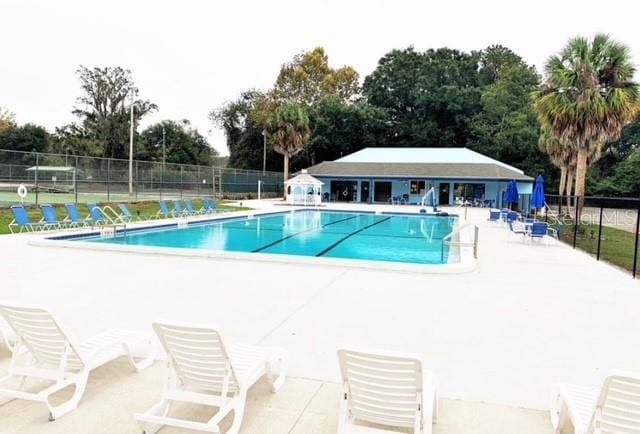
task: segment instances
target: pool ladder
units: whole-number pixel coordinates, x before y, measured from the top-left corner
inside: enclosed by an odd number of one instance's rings
[[[441,254],[441,262],[444,263],[445,250],[445,246],[473,247],[473,255],[476,260],[478,256],[478,241],[479,227],[472,223],[466,223],[461,226],[447,235],[442,239]],[[454,241],[452,240],[453,236],[458,235],[467,228],[473,228],[473,242],[466,242]]]

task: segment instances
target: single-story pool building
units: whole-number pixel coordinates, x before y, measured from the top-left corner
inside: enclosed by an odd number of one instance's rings
[[[520,209],[527,209],[534,179],[519,169],[466,148],[366,148],[333,161],[326,161],[308,168],[307,173],[322,181],[322,201],[344,201],[348,202],[421,204],[424,198],[426,205],[453,205],[463,203],[486,206],[501,207],[505,205],[503,198],[508,182],[516,180],[520,196]],[[433,188],[434,195],[426,194]]]

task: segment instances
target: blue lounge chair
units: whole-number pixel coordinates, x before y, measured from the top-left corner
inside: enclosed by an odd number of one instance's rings
[[[11,233],[14,233],[14,228],[19,228],[20,233],[24,230],[33,232],[39,229],[42,230],[45,226],[40,223],[33,223],[30,219],[26,210],[23,205],[12,205],[11,209],[14,219],[10,222],[8,226]]]
[[[48,204],[42,204],[40,207],[42,215],[42,220],[38,223],[44,225],[44,229],[62,229],[62,222],[59,221],[57,216],[55,210],[52,205]]]
[[[171,217],[171,214],[165,201],[161,200],[160,202],[159,200],[159,209],[156,215],[158,218],[163,217],[163,218],[167,218]]]
[[[191,215],[194,215],[203,214],[203,210],[196,210],[194,209],[192,201],[189,199],[185,199],[184,202],[185,208],[185,212]]]
[[[107,221],[104,214],[99,207],[95,203],[86,204],[89,211],[89,215],[88,217],[91,221],[93,226],[106,225]]]
[[[217,212],[217,205],[215,200],[213,199],[204,199],[202,200],[203,204],[203,207],[206,213],[213,213]]]
[[[181,205],[179,200],[178,200],[172,200],[173,207],[173,211],[172,209],[171,214],[175,217],[183,216],[187,216],[189,215],[188,211],[183,209]]]
[[[87,226],[87,220],[82,218],[77,208],[76,204],[71,203],[69,204],[64,204],[67,212],[67,217],[62,221],[69,227]]]
[[[531,240],[536,239],[542,240],[548,237],[556,241],[557,243],[558,239],[557,232],[552,228],[549,227],[548,223],[544,222],[534,222],[531,227],[531,231],[527,234]]]
[[[497,222],[501,221],[501,212],[498,210],[490,210],[490,215],[488,221],[493,222]]]
[[[507,223],[510,233],[514,235],[521,236],[523,241],[524,241],[525,237],[527,234],[527,232],[525,228],[522,224],[515,221],[508,221]]]

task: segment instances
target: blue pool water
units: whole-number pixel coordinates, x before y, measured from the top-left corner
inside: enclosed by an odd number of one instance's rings
[[[91,238],[83,240],[101,243],[177,248],[201,249],[215,251],[254,252],[293,255],[372,260],[424,264],[439,264],[450,261],[447,245],[443,254],[442,238],[452,231],[456,217],[375,214],[317,211],[299,211],[271,215],[193,224],[183,228],[160,229],[129,233],[110,238]]]

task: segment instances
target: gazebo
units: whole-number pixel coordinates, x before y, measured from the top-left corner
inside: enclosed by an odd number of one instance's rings
[[[306,169],[303,169],[300,174],[290,179],[285,181],[286,200],[288,204],[297,205],[320,205],[321,201],[321,194],[323,182],[308,174]]]

